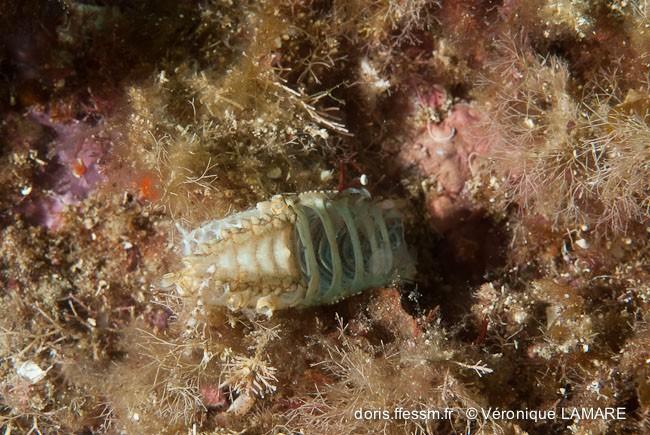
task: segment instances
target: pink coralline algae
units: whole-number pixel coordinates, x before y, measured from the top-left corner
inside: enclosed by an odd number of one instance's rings
[[[75,205],[85,198],[105,178],[101,168],[112,141],[103,128],[101,121],[95,126],[75,119],[64,123],[55,121],[46,113],[34,110],[29,114],[32,119],[53,132],[54,138],[46,146],[42,167],[42,172],[27,200],[18,208],[28,222],[55,230],[61,225],[60,215],[66,206]]]
[[[427,208],[433,223],[436,228],[442,231],[446,229],[457,212],[470,206],[461,194],[466,182],[471,176],[472,164],[476,157],[487,153],[489,146],[488,138],[480,133],[482,122],[481,114],[469,104],[459,103],[453,106],[444,120],[436,124],[430,122],[415,135],[414,139],[402,145],[399,155],[401,165],[414,166],[419,173],[435,183],[433,187],[427,195]]]

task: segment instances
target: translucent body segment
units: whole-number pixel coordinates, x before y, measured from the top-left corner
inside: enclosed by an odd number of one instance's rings
[[[300,201],[292,206],[297,212],[298,229],[297,233],[298,247],[302,260],[300,264],[301,270],[309,286],[303,305],[315,305],[335,302],[371,287],[386,285],[399,276],[409,279],[414,267],[413,260],[406,250],[403,238],[403,226],[398,213],[391,207],[384,208],[371,201],[367,192],[347,191],[336,196],[327,198],[317,197],[315,193],[300,195]],[[384,212],[391,215],[390,226],[384,218]],[[391,236],[397,240],[391,244]]]

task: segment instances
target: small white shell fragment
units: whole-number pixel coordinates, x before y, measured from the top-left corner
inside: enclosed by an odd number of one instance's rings
[[[535,125],[534,121],[530,118],[526,117],[524,120],[524,124],[527,128],[531,129],[535,127]]]
[[[38,365],[31,361],[26,361],[19,365],[16,371],[18,375],[27,380],[32,384],[34,384],[40,381],[46,377],[47,371],[42,370]]]
[[[384,79],[379,76],[379,73],[375,67],[371,64],[367,58],[363,58],[360,63],[360,70],[362,78],[366,81],[369,86],[380,93],[390,88],[391,84],[389,80]]]
[[[366,174],[362,174],[360,177],[360,184],[363,186],[367,186],[368,184],[368,176]]]
[[[331,170],[322,170],[320,174],[320,177],[321,181],[328,181],[332,179],[333,175],[333,171]]]
[[[576,240],[575,244],[580,248],[583,249],[587,249],[589,246],[587,240],[581,238],[581,239]]]

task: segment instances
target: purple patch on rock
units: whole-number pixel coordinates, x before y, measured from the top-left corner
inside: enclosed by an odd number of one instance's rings
[[[40,175],[35,182],[35,188],[29,199],[22,204],[19,211],[29,223],[55,230],[61,225],[61,213],[66,206],[79,204],[105,177],[102,171],[102,165],[111,144],[110,136],[103,130],[101,121],[93,125],[76,120],[64,123],[53,121],[47,113],[32,110],[29,115],[33,120],[46,127],[53,133],[54,138],[46,147],[46,158]]]

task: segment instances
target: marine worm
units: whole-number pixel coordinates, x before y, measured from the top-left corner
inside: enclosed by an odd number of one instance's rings
[[[234,214],[222,219],[208,221],[191,231],[178,227],[182,237],[182,268],[177,272],[164,275],[163,286],[175,285],[181,295],[199,294],[204,304],[225,306],[233,310],[251,309],[270,317],[275,310],[333,303],[369,288],[385,286],[397,279],[410,279],[414,273],[415,263],[405,243],[403,221],[395,201],[389,200],[377,201],[364,189],[348,189],[341,192],[322,191],[277,195],[249,210]]]

